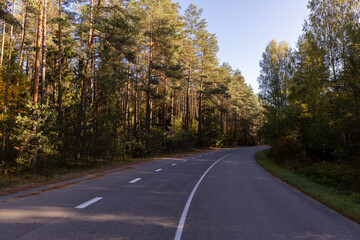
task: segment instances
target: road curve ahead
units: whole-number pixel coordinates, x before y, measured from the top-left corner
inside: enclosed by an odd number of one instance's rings
[[[263,147],[246,147],[199,154],[180,159],[176,158],[162,159],[138,165],[131,169],[119,169],[97,178],[85,178],[66,187],[58,188],[53,186],[52,190],[37,189],[0,198],[0,240],[15,239],[37,240],[46,239],[119,239],[160,240],[165,239],[202,240],[226,240],[249,239],[253,240],[282,239],[315,239],[324,240],[341,239],[360,240],[360,226],[273,177],[257,164],[254,159],[255,153],[265,148]]]

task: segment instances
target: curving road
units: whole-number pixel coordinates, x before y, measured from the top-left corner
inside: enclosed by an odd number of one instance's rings
[[[360,226],[273,177],[257,164],[254,159],[255,153],[265,148],[263,147],[247,147],[199,154],[180,159],[162,159],[138,165],[131,169],[116,169],[96,178],[91,176],[71,181],[69,186],[58,188],[60,184],[15,194],[0,198],[0,239],[32,239],[36,240],[47,239],[129,239],[150,240],[173,239],[177,240],[242,239],[317,239],[322,240],[339,239],[360,240]]]

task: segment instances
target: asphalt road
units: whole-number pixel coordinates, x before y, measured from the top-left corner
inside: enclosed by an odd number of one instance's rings
[[[265,147],[249,147],[198,154],[181,159],[163,159],[138,165],[131,169],[116,171],[94,179],[83,178],[79,183],[48,191],[37,189],[0,198],[0,240],[15,239],[37,240],[46,239],[137,239],[141,240],[182,239],[192,240],[227,239],[231,240],[242,239],[260,240],[273,239],[349,239],[360,240],[360,226],[275,178],[259,166],[254,159],[255,153]]]

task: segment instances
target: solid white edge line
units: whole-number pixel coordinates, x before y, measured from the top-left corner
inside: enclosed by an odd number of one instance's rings
[[[159,169],[155,170],[155,172],[159,172],[163,170],[164,169]]]
[[[83,209],[96,202],[104,198],[102,197],[96,197],[82,204],[77,206],[77,207],[74,208],[78,209]]]
[[[137,178],[131,181],[128,182],[130,183],[136,183],[136,182],[141,180],[141,178]]]
[[[234,152],[231,153],[224,156],[219,159],[208,168],[198,181],[192,191],[187,201],[183,211],[180,219],[178,225],[176,233],[174,240],[181,240],[181,238],[184,226],[189,208],[196,191],[201,182],[206,175],[211,169],[214,166],[220,161],[226,157],[230,155],[236,153]]]

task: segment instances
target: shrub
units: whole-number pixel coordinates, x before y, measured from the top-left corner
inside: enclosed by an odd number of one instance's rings
[[[31,168],[35,166],[38,170],[43,167],[47,160],[50,160],[53,155],[57,154],[56,148],[58,133],[51,128],[56,125],[56,121],[57,117],[55,112],[50,108],[48,104],[42,105],[35,105],[29,101],[26,107],[26,112],[18,115],[16,118],[16,126],[14,130],[15,134],[10,137],[15,143],[17,152],[17,156],[16,160],[17,164]]]

